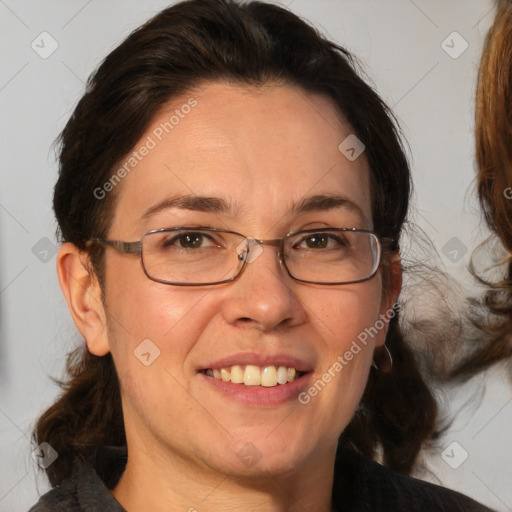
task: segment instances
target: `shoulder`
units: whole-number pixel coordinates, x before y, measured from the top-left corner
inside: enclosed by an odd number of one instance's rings
[[[126,458],[126,449],[115,447],[105,447],[86,463],[76,469],[71,476],[66,479],[60,484],[42,496],[38,502],[28,512],[125,512],[108,489],[113,487],[124,469]]]
[[[428,482],[397,473],[375,462],[370,461],[356,455],[344,453],[346,460],[337,462],[338,478],[342,477],[340,470],[346,475],[350,471],[351,489],[351,498],[354,511],[391,512],[418,512],[435,510],[439,512],[491,512],[488,508],[460,493]],[[343,492],[343,486],[340,482],[341,492]]]
[[[79,511],[81,510],[77,495],[76,477],[72,476],[60,485],[52,489],[42,496],[39,500],[28,512],[42,512]]]
[[[365,461],[367,473],[369,477],[370,489],[374,483],[379,491],[377,497],[380,503],[394,503],[402,508],[393,508],[393,510],[431,510],[457,512],[489,512],[489,509],[461,493],[424,481],[394,472],[375,462]]]

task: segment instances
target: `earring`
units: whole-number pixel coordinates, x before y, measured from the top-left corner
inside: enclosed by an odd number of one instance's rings
[[[374,355],[372,365],[375,369],[383,373],[387,373],[392,369],[393,360],[390,352],[385,343],[382,347],[379,347],[374,350]]]

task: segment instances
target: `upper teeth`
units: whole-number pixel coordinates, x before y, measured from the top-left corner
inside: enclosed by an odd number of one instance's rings
[[[221,379],[226,382],[230,382],[238,384],[243,384],[247,386],[257,386],[272,387],[278,384],[283,384],[294,381],[297,376],[297,372],[295,368],[282,366],[270,366],[260,367],[253,365],[246,365],[244,369],[241,365],[235,365],[230,368],[212,369],[207,369],[206,374],[217,379]]]

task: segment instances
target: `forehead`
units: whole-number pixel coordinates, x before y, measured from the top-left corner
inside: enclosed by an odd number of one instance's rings
[[[371,227],[371,209],[369,193],[369,169],[364,154],[351,162],[337,148],[352,132],[350,125],[341,118],[330,99],[290,86],[269,85],[257,88],[237,86],[224,83],[209,83],[167,103],[156,115],[143,136],[120,166],[130,169],[119,184],[117,205],[111,230],[139,236],[144,226],[152,229],[165,226],[141,225],[148,220],[147,211],[167,198],[181,195],[219,197],[230,205],[230,214],[238,219],[249,218],[256,224],[274,224],[296,210],[296,206],[311,196],[334,194],[344,196],[360,210],[362,227]]]

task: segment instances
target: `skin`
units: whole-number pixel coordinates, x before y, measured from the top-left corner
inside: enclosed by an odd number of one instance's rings
[[[305,406],[295,399],[278,406],[251,407],[218,392],[196,369],[229,354],[250,351],[265,354],[285,353],[306,360],[313,370],[308,386],[319,378],[366,328],[373,325],[396,301],[401,284],[398,259],[393,260],[393,289],[383,291],[381,273],[363,283],[338,286],[307,285],[291,279],[280,265],[275,247],[265,247],[262,254],[232,283],[207,287],[176,287],[154,282],[145,276],[138,257],[106,249],[105,305],[101,303],[99,285],[88,269],[87,255],[64,243],[58,255],[59,280],[76,324],[93,355],[112,353],[120,380],[129,456],[126,470],[112,494],[128,511],[224,510],[296,511],[298,504],[308,511],[330,511],[336,441],[354,414],[366,384],[374,348],[383,345],[387,328],[382,329],[324,389]],[[117,189],[118,201],[108,238],[133,242],[152,229],[185,225],[202,225],[233,230],[260,239],[279,238],[292,231],[317,227],[345,227],[372,228],[368,166],[364,154],[352,163],[341,154],[337,147],[353,130],[336,114],[330,100],[289,86],[271,85],[256,89],[212,82],[168,103],[158,114],[141,141],[192,95],[198,105],[127,175]],[[221,197],[233,206],[232,211],[206,212],[175,208],[160,211],[143,222],[142,215],[149,208],[175,193]],[[315,194],[343,194],[361,211],[342,207],[290,214],[292,206]],[[142,340],[149,338],[162,351],[150,366],[144,366],[132,353]],[[248,443],[252,443],[262,457],[250,468],[236,454]]]

